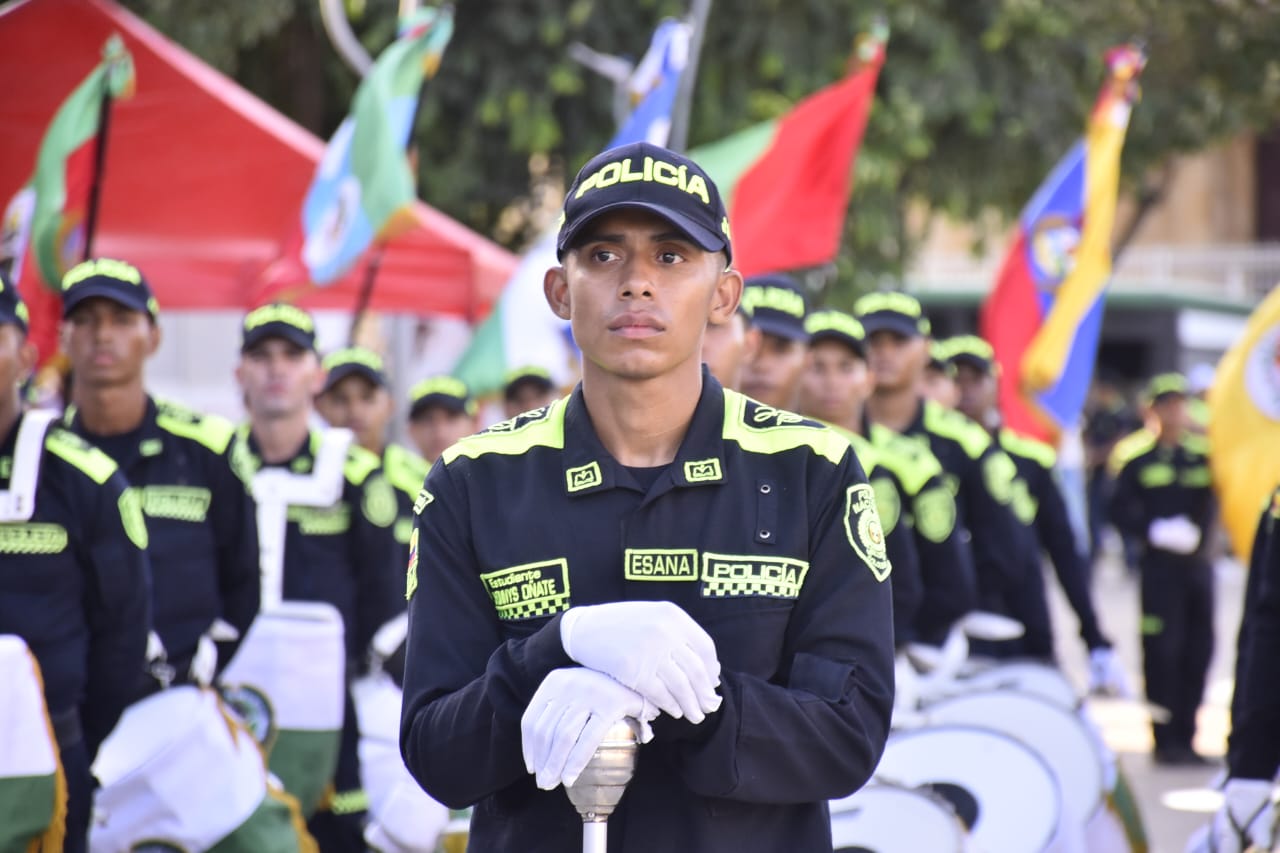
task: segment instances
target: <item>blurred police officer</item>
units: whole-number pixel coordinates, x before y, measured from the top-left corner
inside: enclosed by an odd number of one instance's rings
[[[760,345],[761,333],[752,323],[745,307],[740,303],[738,308],[728,320],[722,323],[709,323],[703,339],[702,360],[708,367],[712,375],[725,388],[740,390],[742,386],[742,375],[744,367],[754,356]]]
[[[1154,758],[1160,764],[1203,764],[1207,761],[1192,749],[1197,711],[1201,700],[1213,647],[1214,586],[1212,565],[1207,553],[1207,535],[1216,517],[1206,441],[1190,432],[1185,378],[1173,373],[1153,377],[1147,389],[1154,432],[1139,433],[1135,441],[1122,441],[1117,447],[1115,491],[1111,503],[1111,517],[1117,528],[1144,542],[1140,559],[1143,651],[1147,700],[1169,711],[1167,722],[1153,722]]]
[[[342,615],[346,641],[346,673],[348,682],[367,665],[369,645],[376,631],[403,611],[401,551],[393,536],[397,509],[395,493],[379,469],[378,456],[352,444],[342,471],[341,497],[334,505],[323,507],[294,506],[289,509],[284,541],[283,600],[328,602]],[[240,434],[250,470],[277,469],[304,476],[314,472],[325,431],[311,427],[313,397],[323,388],[323,369],[315,349],[315,322],[308,313],[292,305],[270,304],[251,311],[244,319],[241,356],[235,375],[244,393],[248,419]],[[362,835],[367,798],[361,787],[357,752],[358,730],[351,697],[348,691],[333,795],[308,824],[322,851],[365,850]]]
[[[947,339],[945,353],[955,373],[959,393],[958,410],[984,428],[1017,465],[1019,475],[1012,503],[1021,520],[1030,519],[1041,549],[1047,553],[1054,566],[1059,582],[1080,623],[1080,634],[1090,653],[1090,689],[1128,694],[1127,678],[1109,640],[1101,632],[1091,595],[1087,561],[1075,535],[1056,468],[1056,453],[1049,445],[1017,434],[1003,425],[998,406],[998,369],[991,344],[976,336],[966,335]],[[1042,633],[1023,638],[1028,650],[1043,657],[1052,655],[1053,637],[1048,621],[1038,627]],[[1046,592],[1041,573],[1031,572],[1021,595],[1044,599]]]
[[[38,413],[22,413],[18,389],[34,367],[35,351],[26,341],[27,312],[15,289],[0,276],[0,488],[0,633],[20,636],[39,665],[45,708],[21,706],[14,698],[23,694],[13,682],[4,684],[7,725],[26,731],[44,731],[43,711],[47,711],[66,782],[65,825],[51,826],[41,848],[39,839],[20,840],[18,849],[83,851],[86,847],[94,782],[89,769],[99,747],[143,682],[151,614],[151,575],[146,555],[147,533],[137,498],[108,456]],[[38,803],[7,801],[0,793],[0,809],[15,823]],[[0,751],[0,775],[11,776],[8,764],[20,758],[16,747]],[[52,843],[64,835],[61,849]]]
[[[63,418],[64,424],[113,458],[140,501],[149,532],[148,554],[154,567],[153,606],[155,628],[164,647],[165,661],[152,668],[154,677],[138,687],[141,695],[167,686],[191,683],[208,685],[228,663],[257,612],[260,589],[254,511],[247,485],[234,468],[231,449],[234,428],[229,421],[150,396],[144,386],[144,364],[159,346],[158,306],[146,280],[134,265],[104,258],[83,262],[64,275],[62,346],[71,366],[71,403]]]
[[[867,368],[864,330],[857,320],[846,313],[830,309],[811,313],[806,320],[810,350],[800,392],[800,413],[831,424],[851,441],[876,492],[879,515],[890,545],[898,535],[908,537],[919,566],[921,590],[918,606],[902,612],[905,595],[899,590],[902,573],[894,559],[895,635],[900,646],[914,640],[940,644],[955,621],[977,606],[977,589],[967,535],[957,526],[955,499],[947,487],[941,465],[929,449],[875,424],[868,427],[879,438],[876,445],[862,435],[864,405],[873,381]]]
[[[419,502],[417,561],[409,564],[410,632],[401,743],[407,765],[428,791],[451,806],[476,803],[470,843],[483,850],[561,851],[577,848],[582,823],[558,785],[574,781],[610,726],[630,717],[643,736],[635,776],[609,823],[610,842],[617,850],[832,850],[827,802],[865,783],[884,748],[892,699],[893,647],[887,561],[872,492],[846,440],[821,425],[724,390],[700,364],[706,324],[728,322],[741,296],[742,279],[732,268],[727,217],[715,187],[699,167],[676,153],[640,142],[603,153],[583,167],[567,196],[557,248],[564,265],[548,271],[543,288],[556,315],[570,321],[583,354],[583,382],[565,401],[458,442],[432,470]]]
[[[807,300],[800,285],[791,276],[776,274],[756,277],[745,282],[742,302],[751,324],[760,334],[759,344],[744,365],[741,389],[746,395],[770,407],[791,411],[797,408],[800,376],[805,364],[808,337],[803,325],[807,311]]]
[[[922,393],[925,398],[935,402],[946,409],[955,409],[959,400],[959,391],[957,387],[954,365],[950,362],[944,341],[932,340],[929,347],[928,358],[923,375]]]
[[[507,375],[503,391],[504,418],[510,419],[522,413],[549,405],[557,398],[556,387],[548,371],[539,367],[530,365],[514,369]]]
[[[462,438],[475,432],[477,407],[465,382],[449,376],[433,376],[418,382],[409,391],[409,416],[408,432],[414,445],[429,464],[435,462],[445,450]]]

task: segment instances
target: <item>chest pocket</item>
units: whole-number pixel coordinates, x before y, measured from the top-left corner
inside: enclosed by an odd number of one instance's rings
[[[786,630],[794,604],[802,589],[809,570],[808,562],[793,558],[757,554],[751,555],[703,552],[700,561],[699,595],[693,615],[715,641],[718,655],[724,667],[766,679],[772,678],[778,671]]]

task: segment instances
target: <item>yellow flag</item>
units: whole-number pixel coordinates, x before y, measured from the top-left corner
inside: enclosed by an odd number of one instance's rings
[[[1208,398],[1210,411],[1209,434],[1213,475],[1222,508],[1223,519],[1237,555],[1247,561],[1263,503],[1280,480],[1280,374],[1280,288],[1278,284],[1254,311],[1243,335],[1221,359]]]

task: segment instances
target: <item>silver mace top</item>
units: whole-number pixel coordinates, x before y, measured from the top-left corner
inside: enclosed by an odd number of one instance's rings
[[[575,783],[566,787],[567,795],[585,823],[605,823],[616,807],[634,773],[638,743],[631,726],[626,721],[619,721],[612,726]]]

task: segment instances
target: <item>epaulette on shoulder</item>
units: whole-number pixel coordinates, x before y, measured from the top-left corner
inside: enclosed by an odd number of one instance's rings
[[[384,453],[383,465],[384,475],[392,486],[408,494],[411,498],[416,496],[430,470],[430,465],[419,455],[397,444],[389,444]]]
[[[344,475],[351,484],[358,487],[362,485],[369,476],[380,467],[381,461],[376,454],[354,443],[348,449],[347,457],[344,467]]]
[[[547,406],[529,411],[510,419],[495,424],[476,434],[462,439],[444,451],[441,457],[447,466],[460,457],[474,458],[490,454],[507,455],[520,455],[535,447],[546,447],[554,449],[564,449],[564,419],[568,398],[562,398]]]
[[[764,454],[773,454],[806,447],[833,464],[839,464],[850,447],[849,441],[835,430],[817,421],[805,418],[797,414],[765,405],[736,392],[725,389],[724,394],[725,411],[722,437],[728,441],[734,441],[745,451]]]
[[[984,453],[992,442],[986,431],[963,415],[931,401],[926,401],[924,405],[924,423],[926,430],[940,436],[956,441],[970,458],[976,459]]]
[[[201,413],[173,401],[157,399],[157,423],[160,428],[174,435],[195,441],[217,454],[221,454],[225,452],[235,434],[235,427],[230,421],[216,415]]]
[[[1128,462],[1150,450],[1156,444],[1156,437],[1154,433],[1144,427],[1117,441],[1108,460],[1108,469],[1112,476],[1118,475]]]
[[[1188,433],[1182,438],[1181,443],[1186,450],[1204,456],[1208,456],[1210,451],[1210,442],[1207,436],[1196,433]]]
[[[1044,468],[1049,469],[1053,468],[1057,460],[1056,451],[1048,444],[1016,433],[1006,428],[1002,428],[999,433],[1001,446],[1008,452],[1022,457],[1034,460]]]
[[[108,455],[65,428],[53,425],[45,436],[45,449],[49,452],[81,471],[96,483],[100,485],[106,482],[117,470],[117,465]]]

